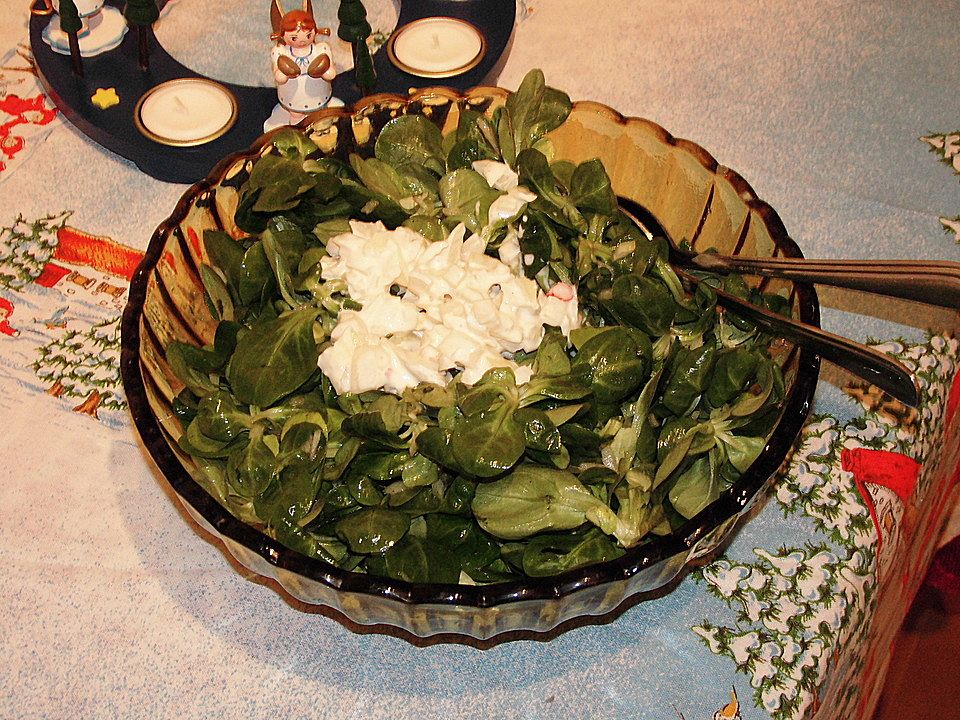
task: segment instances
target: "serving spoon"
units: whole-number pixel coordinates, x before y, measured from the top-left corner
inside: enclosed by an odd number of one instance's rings
[[[919,406],[919,390],[908,369],[899,361],[857,342],[756,306],[720,289],[711,286],[720,306],[750,321],[766,331],[808,348],[823,358],[880,388],[896,399],[912,407]],[[675,251],[680,251],[658,220],[643,208],[630,201],[620,198],[621,208],[651,240],[656,237],[665,238],[670,248],[671,262],[678,277],[689,287],[696,287],[701,281],[683,269],[682,265],[689,264],[686,255],[675,256]]]
[[[888,260],[823,260],[777,257],[743,257],[693,252],[677,246],[669,239],[672,260],[677,264],[691,265],[713,272],[732,272],[789,279],[794,281],[811,282],[922,302],[951,309],[960,309],[960,263],[942,261]]]

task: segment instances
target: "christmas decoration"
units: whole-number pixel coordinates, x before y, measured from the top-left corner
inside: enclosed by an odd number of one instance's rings
[[[341,0],[338,12],[339,27],[338,36],[343,40],[351,43],[353,54],[356,83],[362,94],[370,94],[376,85],[376,74],[367,40],[371,36],[372,29],[366,18],[366,10],[360,0]]]
[[[149,68],[149,27],[159,18],[159,12],[155,0],[127,0],[123,13],[124,17],[129,25],[136,27],[138,32],[138,60],[140,68],[145,70]]]
[[[83,400],[72,410],[97,418],[99,409],[123,410],[127,405],[120,389],[119,365],[120,343],[120,317],[115,317],[101,322],[84,331],[68,330],[39,349],[40,356],[33,366],[36,376],[48,386],[47,393],[56,397],[71,397]]]
[[[105,110],[118,104],[120,101],[115,88],[98,88],[95,93],[91,96],[91,102],[101,110]]]
[[[729,657],[750,682],[756,704],[776,720],[799,720],[814,717],[822,698],[831,697],[830,707],[821,709],[825,717],[854,717],[862,700],[860,684],[876,664],[866,649],[881,646],[871,637],[885,630],[865,621],[874,615],[879,582],[890,592],[900,582],[894,570],[902,564],[906,535],[913,531],[910,502],[927,495],[929,476],[916,470],[943,435],[944,406],[960,353],[957,338],[932,334],[925,343],[911,344],[900,339],[873,346],[894,355],[914,373],[922,396],[920,416],[908,424],[880,404],[865,405],[865,414],[844,424],[829,416],[812,417],[788,466],[778,477],[774,499],[787,522],[809,527],[810,540],[804,545],[776,549],[753,548],[753,557],[723,557],[699,571],[694,578],[730,608],[732,615],[721,621],[706,619],[692,629],[713,653]],[[845,648],[841,667],[837,648]]]
[[[337,75],[336,69],[332,64],[332,48],[320,38],[330,34],[330,28],[317,26],[310,0],[303,0],[302,9],[284,12],[280,0],[273,0],[271,7],[271,39],[276,43],[270,54],[279,102],[262,127],[265,132],[285,124],[296,124],[308,114],[327,106],[333,100],[331,83]]]
[[[82,22],[75,4],[73,0],[60,0],[59,8],[60,22],[60,27],[68,36],[69,46],[73,72],[82,78],[84,74],[80,51],[78,34],[82,27]]]
[[[929,145],[929,149],[937,155],[940,161],[952,168],[954,174],[960,175],[960,130],[948,133],[935,134],[919,138]],[[939,217],[940,222],[947,234],[952,234],[957,243],[960,243],[960,215],[953,217]]]
[[[19,215],[11,227],[0,228],[0,286],[18,290],[35,281],[42,273],[45,266],[53,255],[58,243],[57,232],[63,228],[71,213],[67,212],[55,215],[49,215],[31,222],[26,221]]]

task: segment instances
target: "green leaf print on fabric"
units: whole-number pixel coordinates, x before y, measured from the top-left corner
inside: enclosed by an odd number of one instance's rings
[[[919,139],[928,144],[930,151],[936,154],[941,162],[951,167],[955,175],[960,176],[960,131],[924,136]],[[940,217],[939,220],[946,234],[953,236],[957,243],[960,243],[960,215],[952,217]]]
[[[0,227],[0,287],[5,287],[15,290],[19,290],[32,283],[42,274],[45,265],[52,257],[59,242],[57,231],[63,228],[72,213],[68,211],[43,217],[32,221],[26,221],[22,216],[18,216],[11,227]]]

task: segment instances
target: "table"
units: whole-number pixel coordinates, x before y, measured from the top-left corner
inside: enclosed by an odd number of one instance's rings
[[[0,458],[0,598],[7,611],[0,625],[0,717],[59,717],[566,718],[869,718],[884,677],[892,642],[956,498],[960,430],[957,313],[823,289],[823,326],[890,351],[916,370],[924,401],[915,414],[827,366],[807,428],[774,490],[720,558],[688,576],[667,596],[635,606],[610,625],[581,627],[545,643],[521,641],[482,651],[458,645],[415,647],[398,638],[353,633],[325,616],[298,611],[291,601],[235,568],[188,523],[137,440],[118,384],[119,322],[127,280],[151,233],[186,188],[154,181],[87,140],[53,113],[28,68],[25,3],[6,2],[0,44],[0,146]],[[533,65],[574,98],[597,100],[693,139],[743,175],[776,210],[809,256],[960,258],[960,103],[954,73],[960,6],[945,2],[855,4],[822,0],[577,3],[570,0],[527,0],[500,83],[512,89]]]

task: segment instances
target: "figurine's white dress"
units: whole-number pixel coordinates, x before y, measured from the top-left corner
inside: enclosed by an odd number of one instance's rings
[[[290,47],[284,44],[275,46],[271,54],[272,67],[276,69],[278,58],[283,55],[296,62],[300,69],[300,75],[278,86],[278,98],[281,105],[290,112],[307,114],[325,107],[331,98],[332,90],[330,81],[323,78],[312,78],[307,73],[308,66],[321,55],[325,54],[332,59],[332,50],[326,42],[315,42],[308,48],[309,53],[301,56],[294,53]],[[325,74],[330,75],[332,71],[328,70]]]

